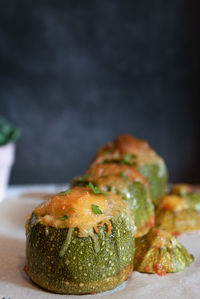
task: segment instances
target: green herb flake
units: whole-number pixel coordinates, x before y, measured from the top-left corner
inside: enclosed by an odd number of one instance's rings
[[[68,190],[61,192],[56,195],[60,196],[63,196],[69,194],[71,191],[71,189],[68,189]]]
[[[137,163],[135,162],[131,163],[130,165],[134,167],[137,166]]]
[[[111,153],[110,151],[106,150],[102,152],[103,155],[107,155]]]
[[[75,208],[71,207],[70,206],[69,211],[73,211],[74,209]]]
[[[130,165],[130,158],[131,158],[130,154],[125,154],[122,158],[121,162],[124,164]]]
[[[97,215],[98,214],[103,214],[99,207],[100,206],[98,206],[94,204],[92,204],[91,207],[93,213]]]
[[[131,166],[135,166],[138,164],[135,162],[131,162],[131,159],[135,159],[137,156],[135,154],[129,155],[131,154],[126,154],[122,157],[121,162],[121,163],[127,165]]]
[[[68,219],[69,217],[66,215],[63,216],[59,219],[63,221],[64,221]]]
[[[92,182],[88,182],[90,183],[86,186],[89,188],[96,194],[102,194],[107,195],[107,193],[106,192],[102,192],[97,186],[94,186]]]
[[[79,176],[77,179],[77,181],[80,182],[84,182],[88,180],[88,178],[92,176],[92,174],[85,174],[87,175]]]
[[[120,172],[120,175],[122,179],[127,180],[127,176],[123,173],[125,172]]]

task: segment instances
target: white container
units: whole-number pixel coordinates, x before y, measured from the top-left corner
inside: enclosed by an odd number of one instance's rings
[[[14,162],[15,154],[15,145],[14,143],[10,143],[5,145],[0,146],[0,203],[5,197],[6,189],[9,181],[11,169]]]

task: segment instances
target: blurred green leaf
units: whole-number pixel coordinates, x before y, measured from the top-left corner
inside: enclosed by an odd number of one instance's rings
[[[20,135],[20,130],[17,128],[16,128],[5,119],[2,117],[0,117],[0,146],[3,145],[8,144],[8,143],[16,141]]]

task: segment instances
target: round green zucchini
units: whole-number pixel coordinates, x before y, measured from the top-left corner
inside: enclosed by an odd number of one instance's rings
[[[178,235],[183,233],[187,231],[198,230],[200,229],[200,217],[197,211],[196,211],[192,209],[184,209],[180,211],[176,211],[176,212],[168,210],[161,209],[156,211],[155,224],[158,228],[166,230],[172,234],[174,235]]]
[[[186,202],[189,208],[196,210],[198,212],[200,212],[200,194],[194,192],[193,187],[192,185],[186,184],[176,184],[172,186],[170,194],[175,194],[185,199]]]
[[[200,212],[200,195],[196,193],[190,193],[186,194],[182,195],[182,196],[186,201],[189,207],[192,209],[197,210],[195,211]]]
[[[185,196],[180,196],[175,194],[171,194],[165,196],[161,199],[158,207],[155,213],[155,224],[158,228],[167,230],[169,232],[175,235],[178,235],[187,231],[200,229],[200,216],[196,210],[191,207],[191,202],[189,203]]]
[[[27,228],[26,257],[27,273],[33,282],[46,289],[53,292],[63,294],[83,294],[103,292],[114,288],[126,280],[133,270],[134,246],[135,242],[133,236],[134,228],[132,222],[127,213],[128,206],[124,208],[120,214],[110,219],[111,227],[109,234],[107,224],[99,226],[97,231],[85,237],[79,237],[79,228],[59,228],[45,224],[42,220],[38,222],[37,216],[33,213],[28,222]]]
[[[136,139],[130,135],[124,134],[125,135],[120,135],[117,139],[109,143],[102,148],[98,151],[92,165],[96,164],[107,163],[116,163],[125,164],[137,168],[140,173],[146,178],[149,185],[150,192],[151,198],[154,204],[157,205],[160,197],[161,197],[165,194],[167,186],[167,169],[164,160],[156,154],[144,140]]]

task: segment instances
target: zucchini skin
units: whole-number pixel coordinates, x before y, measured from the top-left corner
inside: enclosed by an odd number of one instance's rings
[[[27,231],[26,254],[27,272],[32,281],[44,288],[56,293],[65,294],[80,294],[95,293],[109,290],[121,284],[131,273],[133,269],[133,260],[135,248],[133,234],[132,230],[128,229],[126,222],[121,216],[111,219],[112,227],[111,235],[107,235],[106,225],[98,228],[100,233],[96,234],[100,247],[99,253],[95,251],[93,241],[91,237],[82,238],[78,237],[78,229],[74,229],[70,243],[64,255],[60,258],[59,253],[68,232],[67,228],[60,229],[44,225],[40,223],[35,224],[36,217],[32,214]]]
[[[138,168],[139,172],[146,178],[149,184],[150,195],[155,206],[157,206],[160,198],[166,193],[167,185],[167,180],[168,176],[167,173],[167,169],[163,160],[162,160],[158,162],[160,163],[155,163],[147,164],[143,165]]]
[[[112,186],[111,191],[112,192],[116,194],[120,194],[122,195],[122,199],[127,202],[131,211],[131,214],[135,224],[136,228],[134,235],[136,237],[142,236],[142,235],[146,234],[149,230],[154,224],[154,208],[151,201],[148,197],[147,192],[145,187],[142,183],[138,182],[125,181],[124,180],[123,185],[119,186],[118,185],[114,186]]]
[[[151,201],[148,197],[148,195],[145,186],[141,183],[139,182],[129,183],[128,189],[130,196],[126,196],[128,195],[122,193],[122,198],[126,201],[127,201],[131,210],[133,218],[134,221],[136,226],[135,237],[139,237],[147,233],[152,226],[154,226],[154,208]]]
[[[189,207],[190,208],[196,210],[198,212],[200,212],[200,195],[196,193],[190,193],[186,194],[182,195],[182,196],[186,201]]]

